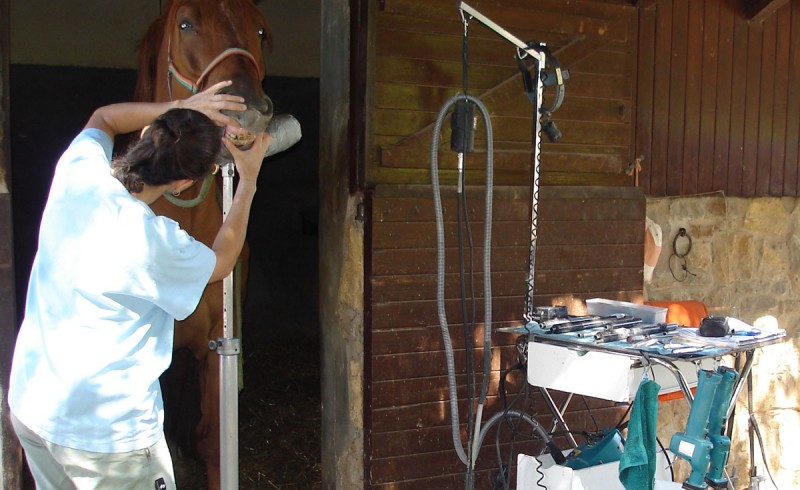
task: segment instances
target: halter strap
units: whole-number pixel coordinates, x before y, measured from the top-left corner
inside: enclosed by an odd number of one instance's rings
[[[172,92],[171,79],[173,77],[183,86],[194,94],[198,92],[204,80],[216,66],[228,57],[237,55],[243,56],[252,62],[256,69],[259,80],[262,76],[261,70],[258,63],[253,55],[248,50],[241,48],[228,48],[221,53],[208,64],[197,80],[193,82],[191,79],[182,74],[174,64],[171,52],[171,37],[168,42],[168,58],[169,62],[168,69],[168,86],[170,98],[172,100]]]

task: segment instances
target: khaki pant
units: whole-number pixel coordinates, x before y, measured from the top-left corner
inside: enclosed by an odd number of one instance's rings
[[[172,461],[164,436],[153,446],[140,450],[123,453],[100,453],[84,451],[60,446],[44,440],[25,426],[12,414],[10,419],[24,449],[27,462],[36,483],[37,490],[175,490],[175,486]]]

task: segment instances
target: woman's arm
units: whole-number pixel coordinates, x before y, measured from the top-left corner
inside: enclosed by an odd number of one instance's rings
[[[98,108],[89,119],[85,128],[97,128],[108,134],[113,138],[118,135],[132,132],[141,129],[149,124],[159,116],[170,109],[179,108],[192,109],[203,113],[220,126],[230,125],[236,127],[240,126],[234,119],[221,113],[222,110],[242,111],[246,109],[243,98],[239,96],[216,93],[221,89],[230,85],[231,81],[224,81],[214,85],[204,91],[194,95],[188,99],[168,102],[130,102],[114,104]]]
[[[239,174],[239,180],[231,207],[222,226],[215,239],[212,248],[217,258],[216,265],[208,282],[210,283],[223,279],[232,271],[240,253],[244,243],[251,206],[256,190],[257,178],[266,152],[271,142],[271,136],[267,133],[261,133],[256,139],[251,148],[245,151],[239,150],[234,144],[223,138],[224,143],[234,158],[235,164]]]

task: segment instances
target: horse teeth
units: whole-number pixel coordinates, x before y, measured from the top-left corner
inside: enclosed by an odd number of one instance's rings
[[[255,140],[255,136],[251,133],[245,133],[241,134],[229,132],[227,132],[226,137],[237,146],[243,146],[251,143]]]

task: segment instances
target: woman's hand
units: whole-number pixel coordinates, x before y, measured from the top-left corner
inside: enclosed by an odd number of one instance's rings
[[[251,185],[255,188],[257,178],[264,158],[267,150],[272,140],[271,134],[265,132],[257,135],[250,149],[246,150],[241,150],[233,143],[223,136],[222,140],[224,144],[234,158],[236,168],[239,173],[239,185]]]
[[[222,89],[231,85],[232,81],[223,81],[213,85],[205,90],[194,95],[187,99],[176,101],[179,108],[192,109],[201,112],[207,116],[220,126],[227,126],[240,127],[240,123],[233,118],[222,113],[221,110],[236,111],[243,111],[248,108],[244,103],[244,98],[236,95],[216,93]]]

